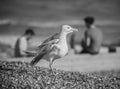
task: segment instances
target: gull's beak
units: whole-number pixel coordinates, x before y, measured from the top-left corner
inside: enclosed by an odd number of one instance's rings
[[[73,27],[73,31],[78,31],[78,29],[74,28]]]

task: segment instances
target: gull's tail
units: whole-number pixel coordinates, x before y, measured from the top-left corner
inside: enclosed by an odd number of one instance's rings
[[[44,53],[40,53],[42,54],[39,54],[33,58],[33,59],[30,63],[31,67],[32,66],[36,65],[43,57],[44,55]]]

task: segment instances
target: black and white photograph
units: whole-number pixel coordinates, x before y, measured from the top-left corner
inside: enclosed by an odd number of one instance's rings
[[[120,89],[120,0],[0,0],[0,89]]]

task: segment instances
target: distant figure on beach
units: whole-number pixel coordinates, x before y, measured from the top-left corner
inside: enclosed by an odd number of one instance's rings
[[[90,54],[98,54],[100,50],[100,48],[102,44],[103,39],[103,35],[100,29],[97,28],[94,24],[94,17],[90,16],[88,16],[84,18],[85,26],[86,24],[86,29],[84,33],[84,36],[80,36],[79,38],[76,36],[76,34],[73,35],[72,39],[75,46],[74,47],[75,53],[77,54],[81,54],[85,53]],[[78,36],[81,35],[83,34],[79,34]],[[76,45],[77,42],[78,45]],[[77,37],[78,39],[76,40]]]
[[[100,29],[97,28],[94,24],[94,17],[88,16],[89,17],[85,17],[84,20],[86,27],[87,28],[85,32],[85,46],[84,44],[83,49],[81,53],[87,53],[94,54],[98,54],[100,50],[102,43],[103,39],[103,35]]]
[[[35,34],[35,32],[31,29],[27,29],[23,35],[17,39],[15,46],[14,52],[14,56],[17,57],[26,57],[30,56],[30,53],[29,55],[27,51],[28,49],[29,43],[31,39]]]

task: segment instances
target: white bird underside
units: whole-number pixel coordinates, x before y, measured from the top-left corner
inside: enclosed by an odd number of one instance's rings
[[[66,30],[66,33],[63,29],[60,34],[57,33],[47,39],[38,47],[38,51],[37,54],[31,62],[30,64],[33,66],[34,65],[42,59],[44,59],[48,61],[52,61],[52,62],[56,59],[60,58],[66,55],[68,52],[67,38],[67,34],[68,34]]]

